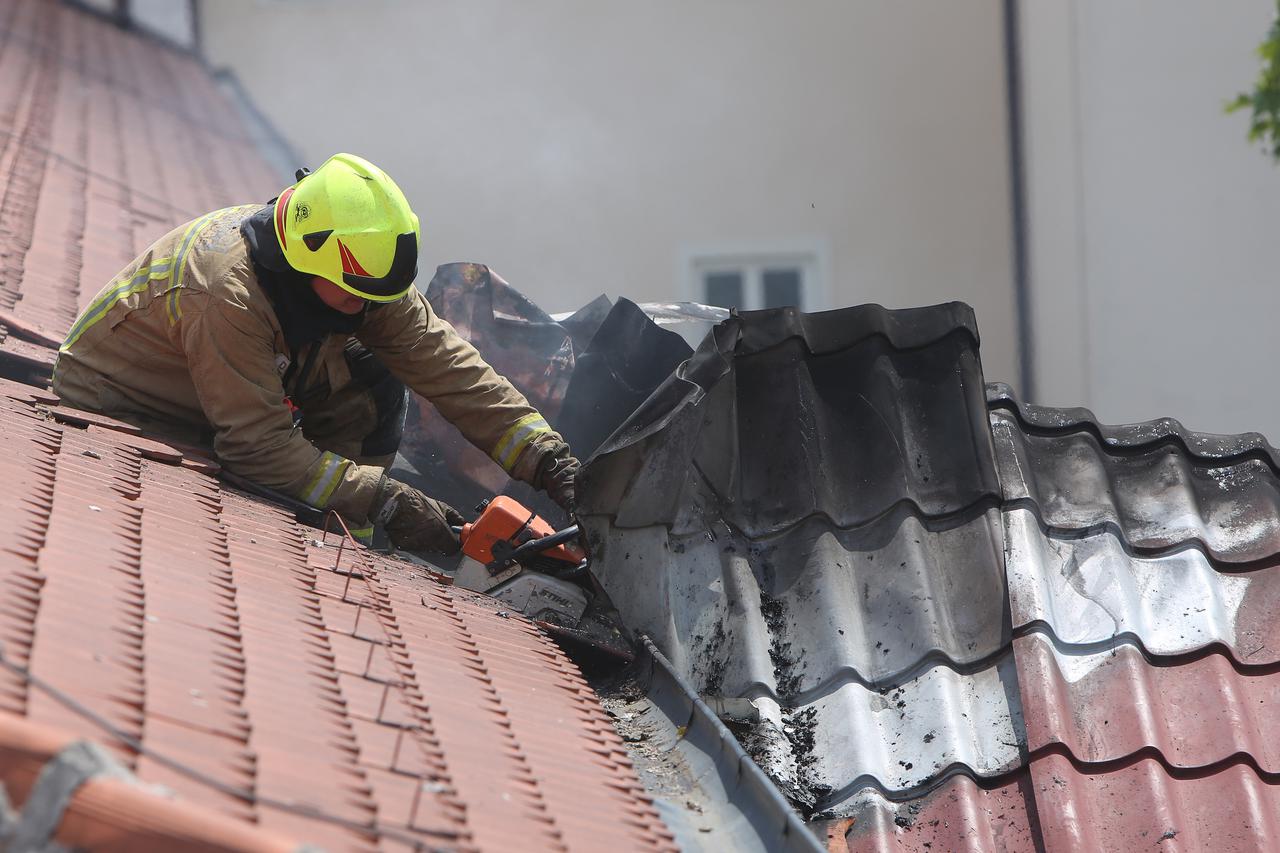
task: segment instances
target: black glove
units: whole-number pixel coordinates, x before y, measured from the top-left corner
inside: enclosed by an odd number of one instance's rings
[[[546,491],[549,497],[570,515],[574,513],[576,507],[575,494],[575,478],[581,463],[571,455],[567,444],[561,444],[545,454],[540,463],[533,485]]]
[[[465,522],[463,516],[446,503],[433,499],[416,489],[384,475],[377,489],[370,514],[374,521],[383,525],[393,544],[400,549],[410,551],[430,550],[454,555],[460,548],[459,535],[451,530],[451,526],[462,526]]]

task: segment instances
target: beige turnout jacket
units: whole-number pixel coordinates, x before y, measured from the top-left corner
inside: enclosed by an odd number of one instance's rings
[[[333,508],[352,520],[365,520],[382,471],[317,448],[296,428],[286,404],[282,377],[297,354],[289,352],[272,304],[259,285],[239,224],[261,204],[214,211],[165,235],[118,275],[80,315],[59,351],[53,388],[67,404],[117,417],[182,440],[195,441],[212,434],[216,456],[228,471],[321,508]],[[526,399],[484,362],[476,350],[433,312],[421,294],[414,289],[397,302],[371,307],[354,336],[377,355],[396,377],[432,402],[469,439],[515,477],[531,481],[545,446],[562,441]],[[350,379],[340,334],[320,344],[315,373],[325,372],[330,388],[342,388]]]

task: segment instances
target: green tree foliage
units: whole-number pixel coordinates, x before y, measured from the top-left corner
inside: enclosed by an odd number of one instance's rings
[[[1251,92],[1242,92],[1225,106],[1228,113],[1248,108],[1253,111],[1248,137],[1251,142],[1262,142],[1273,160],[1280,162],[1280,0],[1277,0],[1277,17],[1270,28],[1265,39],[1258,47],[1256,51],[1262,62],[1262,68]]]

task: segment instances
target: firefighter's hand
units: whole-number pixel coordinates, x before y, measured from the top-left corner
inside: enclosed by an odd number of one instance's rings
[[[567,444],[560,444],[546,453],[540,462],[534,486],[545,490],[550,498],[569,514],[573,514],[576,508],[575,491],[575,480],[579,465],[579,461],[571,455]]]
[[[393,544],[400,549],[410,551],[432,550],[451,555],[460,549],[459,537],[450,527],[465,524],[464,517],[448,504],[429,497],[420,491],[384,475],[377,490],[370,515],[376,522],[382,524]]]

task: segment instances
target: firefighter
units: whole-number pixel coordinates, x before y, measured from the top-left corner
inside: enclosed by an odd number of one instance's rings
[[[300,169],[297,182],[268,204],[233,207],[211,212],[163,236],[117,276],[81,313],[59,350],[53,386],[65,404],[106,414],[182,441],[211,444],[225,470],[321,509],[335,509],[366,537],[381,523],[397,548],[457,552],[458,536],[449,528],[464,521],[454,508],[386,475],[399,444],[407,410],[407,386],[424,397],[512,476],[544,491],[571,513],[578,460],[540,414],[433,310],[413,285],[417,270],[421,228],[404,195],[387,174],[361,157],[337,153],[312,174]]]

